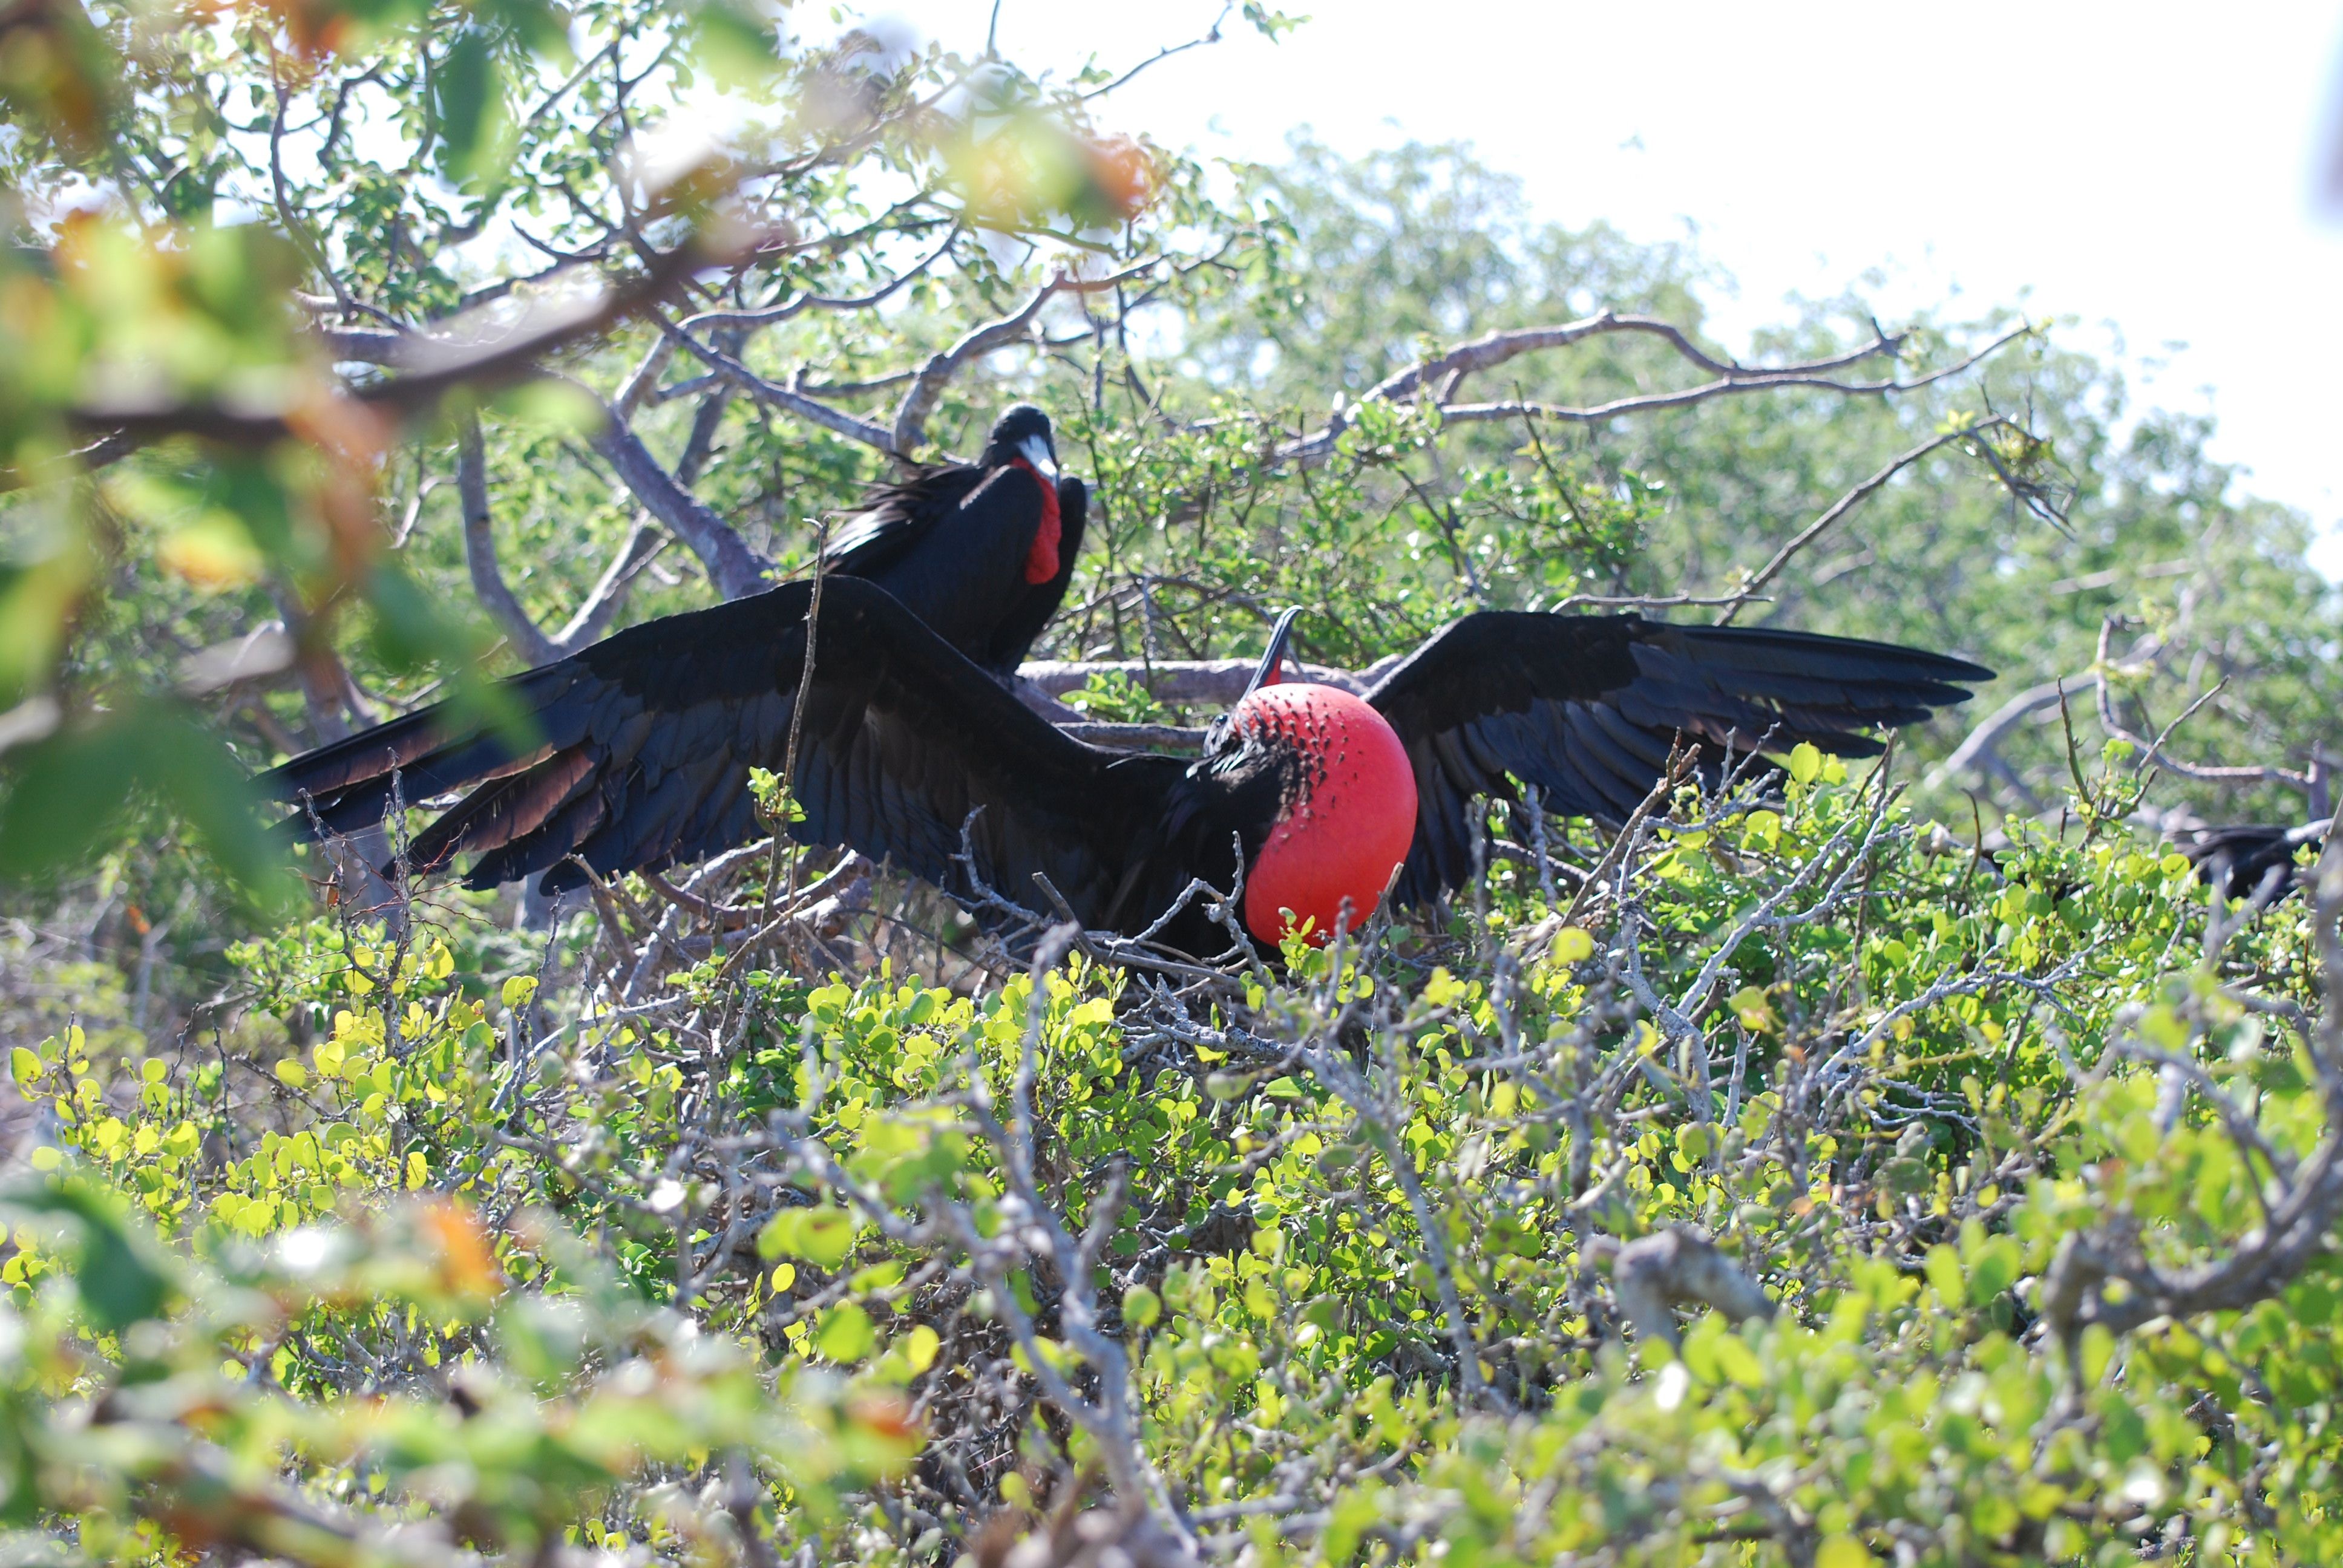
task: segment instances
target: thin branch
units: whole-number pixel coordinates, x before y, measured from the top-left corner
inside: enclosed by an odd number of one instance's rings
[[[335,392],[325,414],[292,407],[271,411],[215,402],[92,404],[68,411],[65,418],[75,428],[116,438],[109,455],[179,434],[234,446],[265,446],[287,437],[329,439],[349,422],[343,412],[360,410],[400,419],[425,411],[458,387],[486,387],[538,376],[540,357],[646,308],[690,274],[720,261],[694,240],[654,258],[643,276],[620,287],[598,278],[593,288],[539,304],[491,340],[461,342],[433,335],[339,332],[327,336],[336,356],[402,367],[406,372],[373,387]],[[458,329],[463,317],[441,326],[441,330]]]
[[[1907,467],[1947,446],[1970,441],[1981,448],[1988,445],[1986,437],[1996,428],[2016,428],[1998,417],[1982,424],[1945,431],[1900,455],[1847,492],[1793,538],[1784,544],[1764,566],[1739,587],[1739,598],[1718,615],[1716,625],[1729,624],[1749,597],[1768,584],[1799,551]]]
[[[1949,365],[1910,378],[1845,379],[1833,374],[1866,358],[1899,352],[1906,339],[1876,333],[1870,342],[1837,356],[1781,367],[1746,367],[1701,350],[1681,328],[1662,319],[1607,311],[1571,323],[1490,334],[1408,367],[1371,388],[1357,402],[1394,402],[1434,389],[1425,405],[1445,423],[1468,423],[1533,417],[1586,422],[1642,411],[1684,407],[1721,396],[1793,387],[1808,387],[1855,395],[1884,396],[1913,391],[1965,371],[2035,328],[2022,325]],[[1529,353],[1571,346],[1594,337],[1622,334],[1656,337],[1713,378],[1698,386],[1678,390],[1626,397],[1594,405],[1577,407],[1514,400],[1478,404],[1457,404],[1455,396],[1464,379]],[[1281,445],[1274,450],[1272,464],[1312,466],[1330,456],[1351,418],[1339,411],[1322,429]]]
[[[504,578],[498,561],[487,483],[482,435],[477,416],[466,415],[459,431],[458,472],[467,561],[475,595],[525,661],[535,667],[553,662],[564,652],[535,623]]]
[[[763,590],[770,563],[751,550],[739,534],[667,471],[608,405],[579,384],[561,378],[594,400],[604,415],[600,427],[590,437],[590,444],[646,509],[699,557],[719,593],[729,600]]]
[[[924,443],[926,423],[949,382],[971,360],[1022,338],[1047,303],[1060,293],[1106,291],[1154,271],[1161,258],[1152,258],[1104,277],[1081,280],[1061,269],[1051,276],[1022,307],[1007,316],[972,329],[949,348],[930,357],[921,368],[898,407],[890,435],[882,448],[906,460]]]

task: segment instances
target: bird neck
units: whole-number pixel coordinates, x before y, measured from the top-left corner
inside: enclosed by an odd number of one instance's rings
[[[1046,583],[1057,577],[1061,569],[1060,548],[1062,537],[1062,520],[1057,487],[1049,482],[1031,463],[1021,456],[1011,458],[1010,466],[1025,470],[1039,488],[1041,496],[1041,519],[1023,569],[1024,580],[1030,584]]]

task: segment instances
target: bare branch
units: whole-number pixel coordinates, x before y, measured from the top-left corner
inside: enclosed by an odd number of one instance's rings
[[[1679,1225],[1620,1245],[1612,1267],[1618,1306],[1644,1341],[1676,1347],[1682,1342],[1673,1310],[1680,1302],[1697,1302],[1718,1311],[1733,1322],[1773,1317],[1775,1306],[1758,1285],[1698,1229]]]
[[[518,601],[502,575],[498,558],[486,477],[482,436],[477,417],[468,415],[462,422],[458,444],[458,482],[468,568],[476,596],[527,664],[537,666],[553,662],[562,651],[543,633]]]
[[[792,416],[884,452],[894,453],[892,433],[886,427],[858,417],[822,402],[798,387],[802,372],[789,385],[774,382],[757,374],[737,357],[685,332],[659,314],[653,317],[662,332],[670,335],[680,346],[756,398]]]
[[[1991,435],[1999,429],[2016,429],[2008,421],[1997,417],[1977,425],[1945,431],[1900,455],[1845,493],[1795,537],[1785,543],[1763,567],[1741,585],[1739,594],[1750,597],[1772,581],[1795,554],[1907,467],[1946,446],[1968,442],[1980,450],[1989,447]],[[1730,605],[1717,617],[1717,625],[1730,624],[1746,599]],[[1996,463],[1996,470],[2007,482],[2009,477]]]
[[[1923,787],[1931,790],[1974,767],[1982,769],[2006,736],[2029,716],[2057,705],[2068,689],[2079,689],[2088,676],[2066,677],[2032,687],[2014,697],[1976,726],[1963,741],[1927,775]]]
[[[689,275],[720,260],[694,240],[653,259],[642,276],[620,287],[597,277],[591,286],[538,301],[495,336],[461,342],[443,334],[461,330],[465,318],[442,324],[430,334],[335,331],[325,336],[337,357],[402,367],[406,372],[373,387],[334,392],[322,411],[293,405],[272,410],[216,402],[92,404],[69,411],[66,421],[75,428],[111,437],[102,455],[116,457],[142,444],[183,434],[233,446],[264,446],[281,439],[329,437],[357,410],[401,418],[420,413],[458,387],[486,387],[538,375],[538,360],[546,354],[646,308]]]
[[[1205,34],[1178,45],[1162,46],[1155,55],[1134,65],[1109,82],[1081,95],[1081,101],[1089,102],[1113,93],[1144,72],[1165,60],[1197,48],[1220,43],[1222,37],[1221,29],[1231,11],[1235,8],[1234,0],[1228,0]]]
[[[1845,379],[1835,373],[1869,357],[1899,352],[1906,339],[1876,333],[1871,341],[1839,356],[1780,367],[1748,367],[1708,354],[1679,327],[1663,319],[1606,311],[1572,323],[1488,334],[1399,371],[1365,393],[1358,402],[1394,402],[1433,391],[1427,404],[1445,423],[1469,423],[1534,417],[1587,423],[1636,412],[1684,407],[1721,396],[1804,386],[1855,395],[1883,396],[1913,391],[1966,370],[2034,328],[2029,325],[2015,328],[1951,364],[1910,378]],[[1454,399],[1463,380],[1526,354],[1619,334],[1655,336],[1713,379],[1694,387],[1667,392],[1641,394],[1579,407],[1519,400],[1463,405]],[[1330,456],[1351,418],[1339,410],[1322,429],[1279,446],[1272,461],[1312,466]]]
[[[971,360],[1023,337],[1050,299],[1061,293],[1105,291],[1152,272],[1161,261],[1156,257],[1101,278],[1080,279],[1061,270],[1053,274],[1022,307],[1005,317],[970,330],[950,347],[929,358],[899,404],[889,442],[881,448],[907,460],[924,442],[926,423],[947,385]]]
[[[596,397],[604,421],[589,440],[594,450],[613,467],[621,481],[647,510],[699,556],[720,596],[730,600],[763,590],[769,564],[749,548],[738,533],[662,467],[642,442],[607,404]],[[568,382],[591,398],[596,396],[574,381]]]
[[[2265,1206],[2266,1219],[2227,1255],[2175,1271],[2159,1268],[2145,1256],[2131,1228],[2118,1221],[2066,1237],[2041,1289],[2043,1313],[2078,1365],[2080,1334],[2094,1323],[2121,1333],[2161,1316],[2185,1318],[2206,1312],[2242,1310],[2281,1292],[2328,1242],[2343,1205],[2343,1097],[2337,1091],[2338,1067],[2343,1067],[2343,1010],[2337,1007],[2338,987],[2343,985],[2343,937],[2337,929],[2343,900],[2343,809],[2330,821],[2313,885],[2323,1007],[2309,1049],[2327,1087],[2326,1126],[2321,1140]]]
[[[1209,660],[1168,660],[1031,661],[1020,668],[1019,675],[1048,697],[1059,697],[1082,689],[1094,675],[1125,678],[1163,702],[1207,704],[1233,702],[1242,691],[1258,660],[1232,658]],[[1396,654],[1357,672],[1321,665],[1299,664],[1301,679],[1363,694],[1406,656]]]

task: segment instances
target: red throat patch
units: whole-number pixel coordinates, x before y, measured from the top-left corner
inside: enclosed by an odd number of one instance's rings
[[[1296,926],[1310,921],[1309,941],[1322,945],[1342,919],[1353,930],[1372,915],[1413,842],[1418,801],[1413,769],[1397,734],[1373,707],[1353,694],[1313,683],[1283,683],[1262,687],[1240,702],[1232,717],[1241,732],[1264,733],[1297,749],[1303,761],[1300,789],[1271,830],[1248,872],[1242,902],[1245,925],[1259,940],[1274,944],[1289,929],[1282,911],[1292,910]]]
[[[1030,584],[1043,584],[1057,576],[1061,566],[1060,555],[1062,524],[1057,488],[1029,461],[1021,457],[1011,459],[1011,465],[1028,472],[1041,490],[1042,500],[1041,519],[1023,569],[1024,580]]]

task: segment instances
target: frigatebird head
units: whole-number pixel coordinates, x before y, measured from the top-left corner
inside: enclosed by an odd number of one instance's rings
[[[1030,464],[1045,481],[1054,486],[1060,474],[1051,424],[1046,413],[1034,405],[1021,402],[1008,409],[993,426],[979,466],[992,468],[1021,459]]]
[[[1286,646],[1298,608],[1282,614],[1244,695],[1207,733],[1203,768],[1238,769],[1252,761],[1278,780],[1277,813],[1246,869],[1242,914],[1253,936],[1272,945],[1306,921],[1311,941],[1322,944],[1340,927],[1355,930],[1373,913],[1409,851],[1415,832],[1417,800],[1413,769],[1397,733],[1377,709],[1356,695],[1332,686],[1281,678]]]

